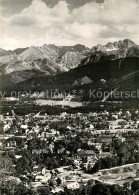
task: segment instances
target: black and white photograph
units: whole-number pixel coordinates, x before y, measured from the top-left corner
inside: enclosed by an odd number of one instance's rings
[[[139,0],[0,0],[0,195],[139,195]]]

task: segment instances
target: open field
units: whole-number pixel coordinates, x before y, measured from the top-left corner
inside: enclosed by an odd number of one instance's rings
[[[122,186],[125,182],[129,182],[129,183],[133,181],[133,180],[137,178],[136,173],[139,168],[139,163],[135,163],[133,164],[129,164],[125,165],[112,168],[108,169],[101,170],[95,174],[93,175],[92,179],[97,177],[98,180],[105,183],[113,184],[117,184]]]
[[[55,106],[59,105],[73,107],[78,107],[82,106],[82,103],[80,102],[64,101],[65,100],[61,101],[53,100],[47,100],[39,99],[37,100],[36,101],[37,105],[43,106],[46,105]]]

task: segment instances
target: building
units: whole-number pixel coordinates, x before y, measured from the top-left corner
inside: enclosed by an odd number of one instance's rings
[[[80,186],[78,182],[71,182],[73,183],[69,183],[67,186],[68,189],[78,189]]]
[[[92,150],[80,150],[79,152],[78,150],[78,155],[82,158],[87,158],[87,160],[92,160],[96,158],[96,155],[94,151]]]

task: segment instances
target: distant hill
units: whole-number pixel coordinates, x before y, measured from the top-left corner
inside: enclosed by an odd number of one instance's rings
[[[89,94],[89,90],[93,90],[95,89],[96,91],[100,90],[104,91],[105,90],[112,90],[118,87],[118,90],[130,90],[130,91],[138,88],[139,80],[139,58],[133,58],[129,57],[129,58],[118,59],[114,60],[109,60],[101,62],[91,63],[91,62],[85,66],[82,66],[69,71],[70,72],[61,73],[53,76],[49,76],[43,75],[43,77],[41,71],[40,73],[36,71],[35,74],[34,72],[35,76],[34,78],[30,78],[26,81],[21,82],[15,85],[11,82],[8,86],[8,83],[4,84],[7,80],[7,78],[3,78],[2,81],[3,82],[1,87],[4,86],[6,90],[6,84],[8,90],[27,91],[31,90],[32,92],[35,91],[42,91],[60,89],[58,90],[63,91],[72,92],[73,89],[75,89],[79,92],[80,89],[84,90],[84,92],[83,96],[88,96]],[[23,71],[25,76],[30,74],[30,72]],[[15,76],[18,76],[18,72],[16,72]]]

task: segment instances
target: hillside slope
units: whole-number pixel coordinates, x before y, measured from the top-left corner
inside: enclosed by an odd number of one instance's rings
[[[120,80],[118,79],[125,77],[127,74],[127,79],[128,77],[128,73],[129,75],[132,73],[139,70],[139,58],[123,58],[125,59],[110,60],[102,62],[92,63],[87,64],[89,65],[79,67],[67,72],[53,76],[43,76],[35,77],[26,81],[20,83],[15,86],[19,90],[28,90],[30,89],[34,91],[36,90],[39,91],[43,91],[47,89],[57,89],[69,91],[76,88],[79,89],[83,88],[81,89],[87,90],[91,87],[92,89],[97,88],[103,88],[112,86],[111,87],[111,88],[115,87]],[[80,83],[80,84],[75,86],[75,81],[83,79],[83,78],[88,77],[92,82],[87,83],[89,84],[84,84]],[[135,75],[137,80],[138,80],[139,77]],[[138,87],[134,85],[137,83],[135,82],[133,86]],[[35,81],[35,87],[33,84]],[[126,78],[125,81],[123,78],[123,82],[125,82]],[[131,79],[134,79],[134,75],[133,78]],[[101,82],[104,81],[106,82]]]

